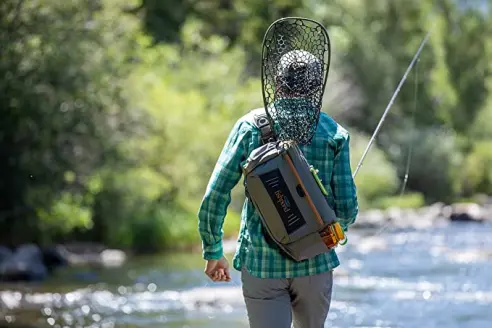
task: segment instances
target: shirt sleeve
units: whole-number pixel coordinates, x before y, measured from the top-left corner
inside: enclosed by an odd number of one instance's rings
[[[242,122],[238,121],[234,126],[227,139],[215,166],[208,184],[198,212],[198,230],[202,241],[203,255],[204,260],[220,259],[223,255],[222,240],[224,219],[227,213],[227,209],[231,201],[231,191],[239,181],[242,175],[241,163],[247,156],[247,147],[250,130],[247,125]]]
[[[335,156],[334,163],[334,168],[331,183],[331,187],[333,191],[335,206],[334,210],[341,225],[345,231],[347,230],[350,225],[354,223],[358,212],[358,203],[355,184],[352,176],[352,172],[350,164],[350,149],[349,151],[350,136],[348,135],[343,140]]]

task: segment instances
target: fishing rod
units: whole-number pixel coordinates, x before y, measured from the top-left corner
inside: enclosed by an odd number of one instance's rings
[[[379,131],[401,88],[405,82],[410,72],[414,66],[418,59],[422,50],[427,42],[430,36],[431,32],[429,31],[424,38],[421,43],[419,47],[397,87],[390,100],[369,142],[353,174],[354,179],[363,163],[366,156]],[[399,200],[401,200],[405,190],[407,184],[408,178],[413,147],[413,143],[410,141],[409,152],[407,159],[405,171],[404,178],[401,189],[399,193]],[[415,102],[414,107],[412,113],[412,118],[414,121],[417,104],[417,87],[418,69],[416,72],[417,77],[415,83]],[[374,236],[378,235],[384,231],[389,225],[389,222],[386,222],[374,235]]]
[[[376,137],[389,111],[393,105],[396,98],[401,88],[405,82],[409,73],[411,71],[421,52],[428,40],[430,36],[431,32],[429,31],[424,38],[421,43],[418,49],[408,67],[405,73],[399,83],[388,104],[374,132],[360,160],[353,174],[354,179],[362,165],[365,158],[370,149],[370,148]]]

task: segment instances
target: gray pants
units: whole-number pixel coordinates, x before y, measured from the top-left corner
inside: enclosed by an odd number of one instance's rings
[[[243,293],[249,320],[250,328],[291,328],[291,324],[295,328],[323,328],[330,308],[333,280],[333,275],[332,271],[317,275],[287,279],[266,279],[258,278],[250,274],[243,268],[241,272],[242,286]]]

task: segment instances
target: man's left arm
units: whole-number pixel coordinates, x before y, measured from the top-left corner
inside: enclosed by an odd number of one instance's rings
[[[239,181],[242,174],[241,163],[247,155],[247,137],[250,131],[247,125],[243,122],[237,121],[227,139],[213,171],[199,209],[198,216],[198,226],[203,248],[203,258],[206,260],[219,260],[223,255],[223,250],[222,243],[224,219],[227,213],[227,209],[231,201],[231,191]]]
[[[341,142],[338,151],[335,156],[334,163],[334,167],[331,184],[335,200],[335,211],[341,225],[345,231],[354,223],[358,214],[358,208],[357,189],[352,174],[350,159],[350,137],[348,134]]]

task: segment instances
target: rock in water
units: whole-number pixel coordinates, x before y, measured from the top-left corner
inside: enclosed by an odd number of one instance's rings
[[[382,227],[386,222],[387,218],[385,218],[384,212],[380,210],[367,210],[369,211],[361,212],[354,223],[351,227],[351,229],[378,229]]]
[[[50,247],[49,247],[42,250],[43,258],[43,262],[47,268],[49,272],[51,272],[55,269],[61,267],[67,266],[69,264],[68,260],[65,255],[64,250],[58,245]]]
[[[114,267],[121,266],[126,260],[126,255],[124,251],[113,249],[107,249],[100,253],[101,261],[102,265],[106,267]]]
[[[43,256],[41,250],[36,245],[30,244],[19,246],[10,256],[9,256],[0,263],[0,280],[9,281],[26,281],[41,280],[47,277],[48,272],[43,262]]]
[[[474,203],[457,203],[452,205],[451,210],[449,217],[450,221],[469,222],[484,222],[483,210],[478,204]]]
[[[123,265],[126,262],[127,256],[124,251],[115,249],[101,249],[98,247],[74,247],[63,245],[58,245],[50,250],[50,264],[55,260],[57,265],[67,265],[73,267],[114,267]]]

